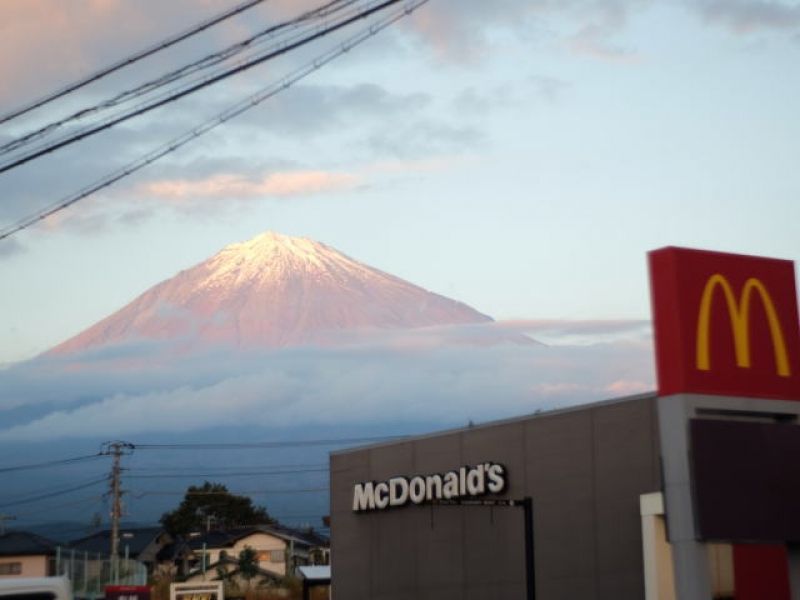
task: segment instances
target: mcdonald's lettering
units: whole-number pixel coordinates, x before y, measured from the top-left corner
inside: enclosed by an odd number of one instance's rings
[[[718,288],[722,290],[730,320],[734,340],[736,365],[743,368],[751,368],[750,326],[750,314],[752,293],[756,291],[759,295],[767,317],[774,350],[776,369],[778,376],[789,377],[791,372],[781,324],[771,297],[763,283],[758,278],[749,278],[745,283],[738,302],[726,277],[718,273],[708,279],[701,297],[697,330],[696,365],[697,369],[707,371],[711,369],[709,353],[710,317],[715,291]]]
[[[777,399],[800,400],[800,336],[794,268],[792,261],[679,248],[665,248],[649,253],[655,346],[659,395],[666,396],[681,393],[695,393]]]

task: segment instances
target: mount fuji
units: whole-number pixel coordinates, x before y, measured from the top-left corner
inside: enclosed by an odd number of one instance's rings
[[[229,245],[212,257],[154,286],[123,308],[49,351],[51,355],[69,354],[134,342],[190,340],[192,348],[217,345],[243,349],[284,347],[312,344],[334,345],[343,332],[399,330],[436,326],[489,323],[494,320],[460,302],[435,294],[401,279],[361,263],[319,242],[267,232],[247,241]]]

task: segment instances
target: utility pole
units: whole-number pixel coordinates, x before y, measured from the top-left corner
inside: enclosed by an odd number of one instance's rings
[[[134,445],[126,442],[116,441],[114,442],[107,442],[103,453],[112,456],[112,467],[110,479],[110,491],[112,503],[111,512],[111,535],[110,552],[112,560],[116,561],[119,555],[119,526],[122,515],[122,498],[123,492],[121,488],[121,457],[132,452]]]

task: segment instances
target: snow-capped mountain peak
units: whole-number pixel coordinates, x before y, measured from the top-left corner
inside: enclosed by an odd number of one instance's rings
[[[321,243],[308,239],[266,232],[244,242],[229,245],[210,258],[155,286],[115,313],[52,350],[56,353],[66,353],[142,340],[165,341],[187,339],[198,345],[223,344],[241,347],[267,347],[336,342],[336,332],[364,329],[402,329],[429,326],[488,322],[492,319],[461,303],[430,292],[403,280],[358,262]]]

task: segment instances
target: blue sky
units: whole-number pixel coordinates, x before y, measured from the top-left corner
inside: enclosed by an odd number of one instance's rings
[[[293,88],[151,168],[0,245],[0,364],[31,357],[96,322],[154,284],[206,258],[225,245],[270,230],[317,239],[367,263],[464,302],[499,319],[649,318],[645,252],[667,244],[799,258],[800,122],[796,115],[800,88],[800,9],[796,3],[779,0],[494,2],[432,0],[421,11]],[[0,106],[12,107],[220,10],[221,4],[102,1],[65,5],[53,0],[12,0],[0,6]],[[184,104],[0,177],[2,226],[78,188],[209,116],[296,64],[293,58],[220,85]],[[272,2],[253,17],[232,23],[163,59],[177,61],[233,40],[241,33],[290,10],[291,3]],[[136,72],[108,81],[106,90],[130,83]]]

